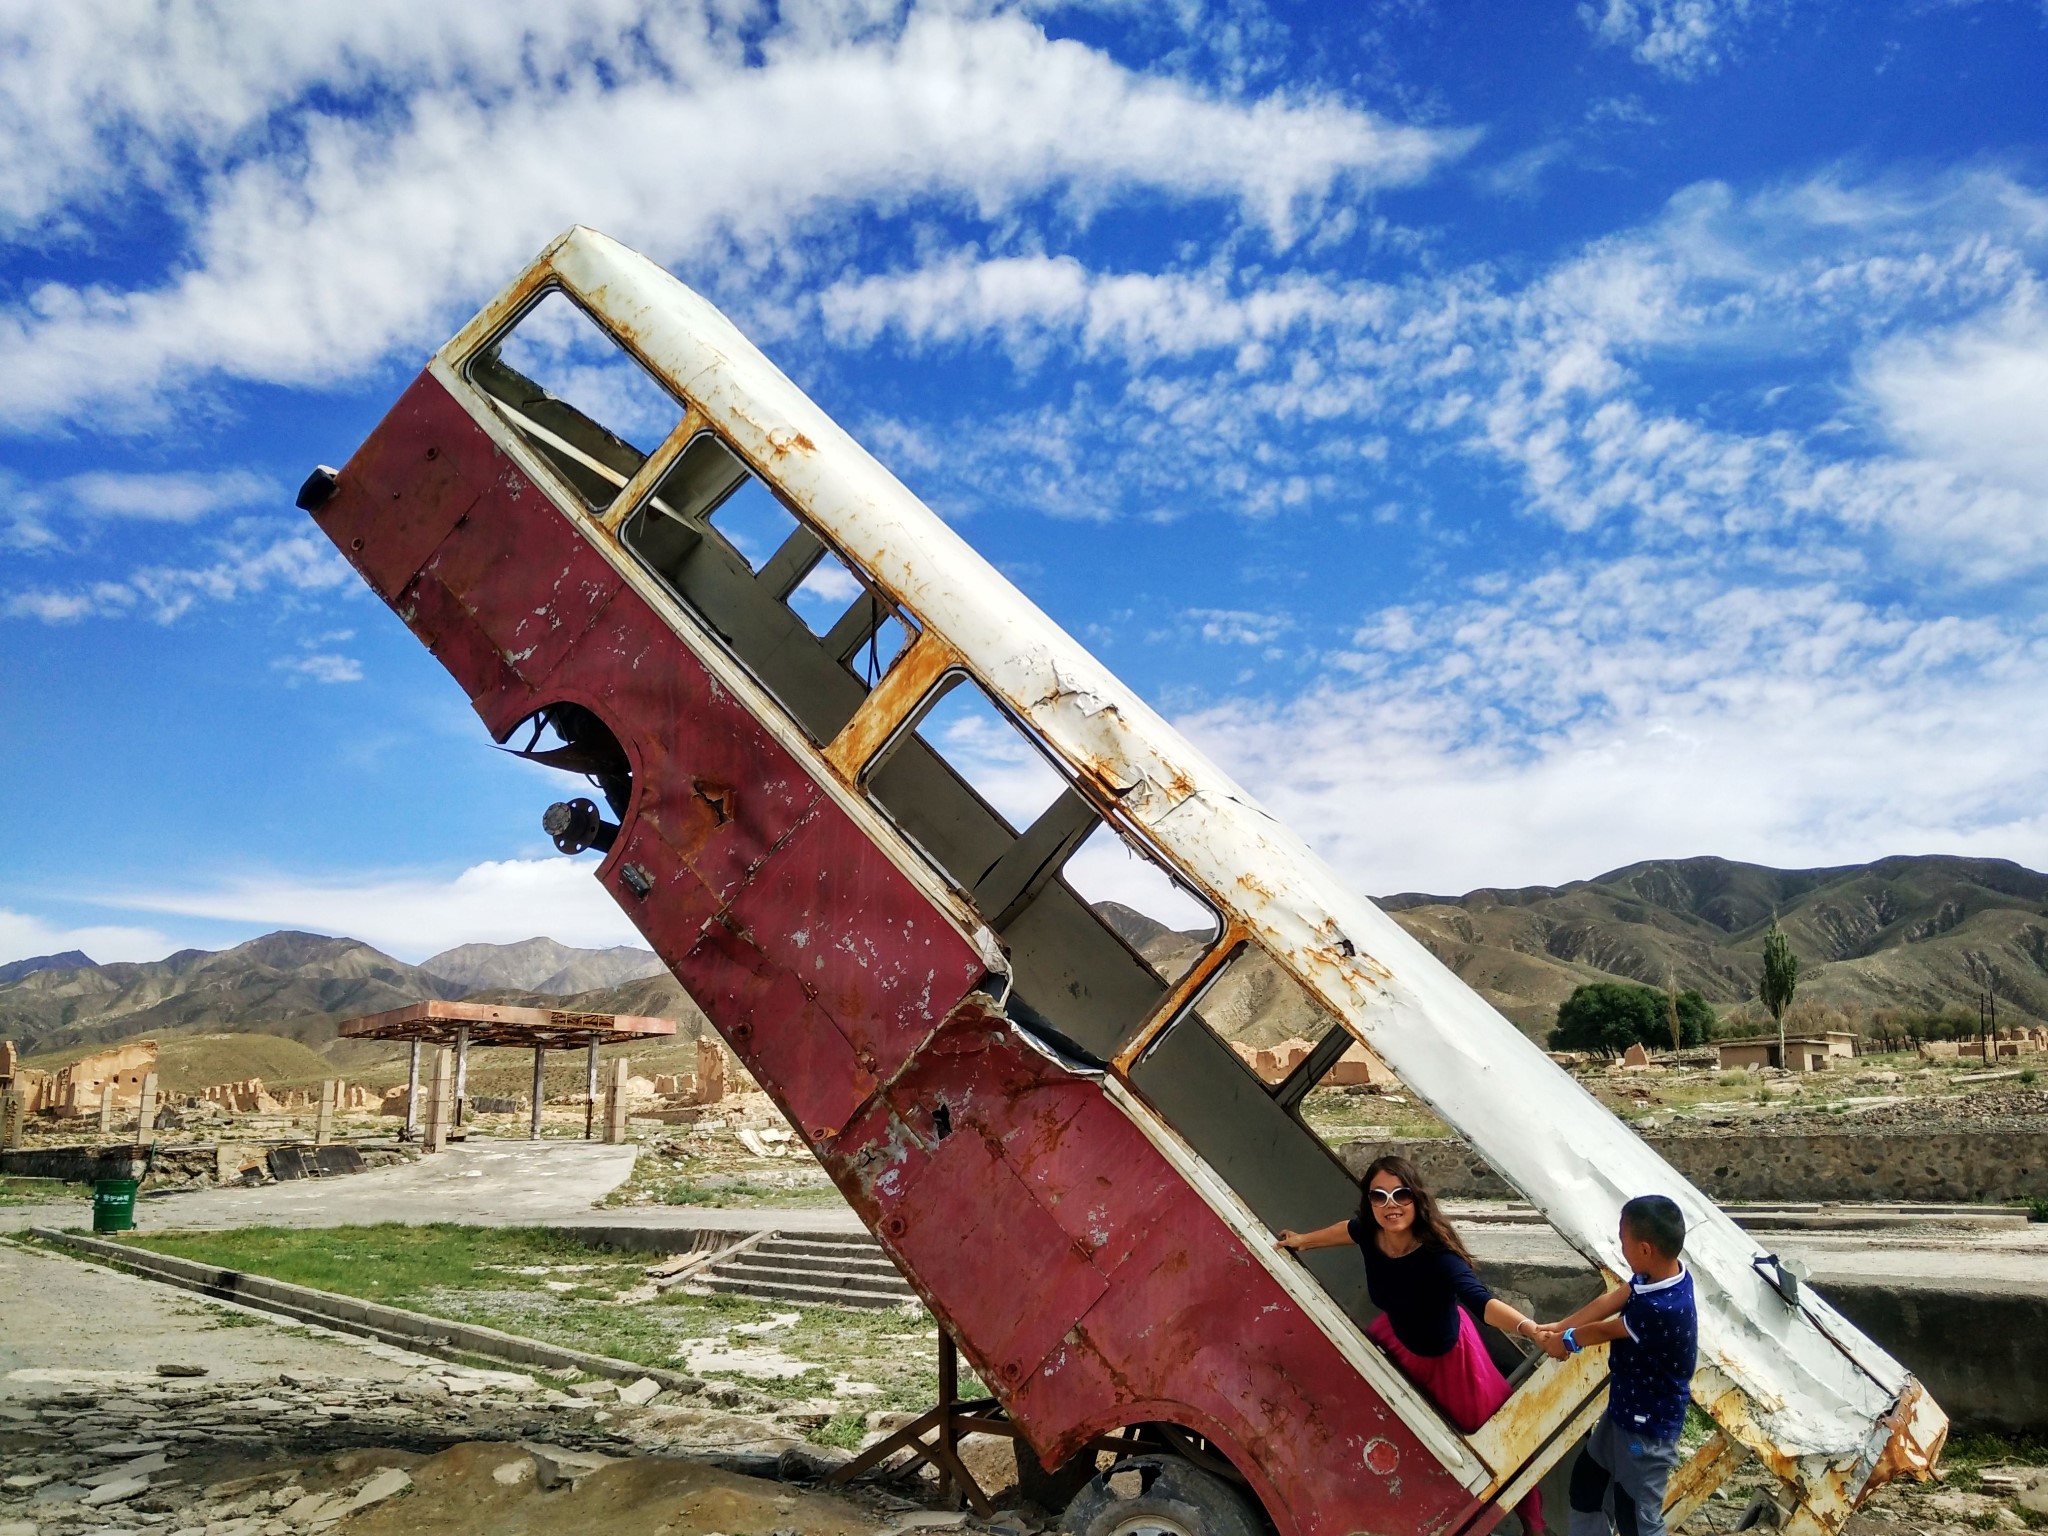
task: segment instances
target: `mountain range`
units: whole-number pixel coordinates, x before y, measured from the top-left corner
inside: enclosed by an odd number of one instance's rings
[[[1564,886],[1479,890],[1456,896],[1405,893],[1380,899],[1393,918],[1525,1031],[1540,1036],[1554,1021],[1557,1005],[1581,982],[1622,979],[1699,990],[1726,1015],[1752,1009],[1762,935],[1774,913],[1803,961],[1797,1005],[1845,1011],[1975,1009],[1981,992],[1996,991],[2001,1023],[2048,1023],[2048,876],[2006,861],[1926,855],[1814,870],[1781,870],[1711,858],[1645,862]],[[280,931],[219,952],[187,950],[154,962],[96,965],[78,953],[15,964],[0,976],[0,1038],[13,1038],[29,1056],[70,1053],[138,1035],[221,1030],[284,1035],[322,1050],[345,1019],[430,998],[461,998],[677,1017],[686,1036],[706,1028],[702,1014],[652,953],[638,948],[575,949],[542,937],[508,945],[465,945],[410,966],[355,940]],[[1103,915],[1137,948],[1159,959],[1184,955],[1196,940],[1107,903]],[[1283,1037],[1295,1023],[1259,1013],[1267,988],[1255,984],[1244,1000],[1246,1038]]]
[[[1407,893],[1381,899],[1381,906],[1519,1026],[1533,1033],[1553,1022],[1557,1005],[1580,982],[1623,978],[1661,987],[1696,988],[1726,1014],[1755,998],[1763,936],[1774,914],[1802,962],[1798,1000],[1855,1015],[1881,1009],[1933,1013],[1960,1007],[1974,1015],[1980,994],[1996,993],[2001,1023],[2048,1023],[2048,876],[2004,860],[1917,855],[1821,869],[1783,870],[1714,858],[1643,862],[1567,886],[1477,890],[1458,897]]]
[[[459,946],[421,961],[418,968],[471,991],[504,989],[552,995],[569,995],[611,988],[667,972],[661,961],[651,951],[626,945],[600,950],[573,948],[541,936],[510,944],[477,943]]]

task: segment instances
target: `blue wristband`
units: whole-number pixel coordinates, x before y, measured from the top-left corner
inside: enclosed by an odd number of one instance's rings
[[[1583,1347],[1575,1337],[1575,1328],[1567,1328],[1560,1337],[1570,1354],[1580,1353]]]

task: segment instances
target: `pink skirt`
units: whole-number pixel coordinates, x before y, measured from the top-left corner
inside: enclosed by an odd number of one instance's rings
[[[1490,1357],[1469,1314],[1461,1307],[1455,1308],[1460,1332],[1451,1350],[1439,1356],[1419,1356],[1400,1343],[1386,1314],[1375,1316],[1367,1327],[1367,1334],[1428,1397],[1462,1434],[1471,1434],[1512,1396],[1509,1384]],[[1539,1489],[1532,1489],[1517,1508],[1526,1533],[1533,1536],[1545,1529]]]

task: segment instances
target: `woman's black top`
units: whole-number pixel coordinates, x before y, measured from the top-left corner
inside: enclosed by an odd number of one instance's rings
[[[1462,1257],[1439,1245],[1427,1242],[1400,1258],[1389,1257],[1378,1248],[1370,1219],[1352,1218],[1346,1230],[1364,1255],[1369,1295],[1374,1305],[1387,1315],[1398,1340],[1417,1356],[1440,1356],[1451,1351],[1458,1339],[1457,1308],[1461,1305],[1479,1321],[1492,1294]]]

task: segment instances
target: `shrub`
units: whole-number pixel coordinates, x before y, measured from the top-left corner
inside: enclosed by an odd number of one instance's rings
[[[1637,1042],[1649,1049],[1668,1049],[1671,1044],[1665,992],[1634,983],[1603,982],[1580,985],[1559,1007],[1557,1025],[1549,1034],[1550,1048],[1618,1054]],[[1688,989],[1677,996],[1681,1045],[1703,1045],[1713,1034],[1714,1011],[1698,990]]]

